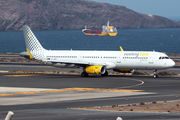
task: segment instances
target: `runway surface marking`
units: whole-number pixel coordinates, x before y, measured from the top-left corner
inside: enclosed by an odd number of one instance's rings
[[[26,74],[22,75],[4,75],[2,76],[9,77],[20,77],[33,76],[40,76],[37,74]]]
[[[0,96],[9,96],[16,95],[31,94],[35,94],[46,93],[61,92],[77,92],[75,93],[82,92],[92,92],[105,91],[120,92],[140,92],[145,90],[137,90],[123,89],[110,89],[96,88],[65,88],[63,89],[52,90],[38,91],[34,91],[20,92],[13,92],[4,94],[0,94]]]
[[[140,82],[141,83],[129,86],[120,87],[116,87],[116,89],[125,88],[129,88],[143,85],[144,83],[144,81],[137,79],[133,79],[129,78],[131,79],[127,78],[122,78],[124,79],[136,81]]]

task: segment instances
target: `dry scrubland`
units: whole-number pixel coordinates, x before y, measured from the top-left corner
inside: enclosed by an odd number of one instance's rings
[[[138,28],[180,28],[180,22],[174,21],[160,16],[144,14],[139,13],[120,5],[113,5],[111,4],[94,2],[89,0],[1,0],[0,3],[0,31],[21,31],[23,25],[28,24],[32,30],[67,30],[72,29],[70,30],[78,29],[80,30],[84,28],[84,25],[87,25],[91,29],[96,27],[101,28],[105,24],[110,17],[110,23],[114,26],[115,24],[117,29]]]
[[[143,112],[163,112],[176,113],[180,113],[180,101],[154,101],[156,102],[147,103],[143,102],[135,104],[121,105],[104,106],[88,107],[74,108],[76,109],[80,109],[97,110],[114,111],[126,111]],[[176,95],[177,97],[179,96],[177,95]],[[127,99],[128,101],[128,98]]]

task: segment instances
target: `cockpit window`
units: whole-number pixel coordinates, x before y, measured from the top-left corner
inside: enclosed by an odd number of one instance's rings
[[[159,57],[159,59],[170,59],[170,58],[166,56],[163,56]]]

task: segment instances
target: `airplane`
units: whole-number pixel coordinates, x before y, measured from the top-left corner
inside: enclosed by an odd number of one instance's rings
[[[50,65],[56,67],[66,67],[83,68],[83,72],[81,74],[82,77],[88,77],[90,73],[91,74],[99,75],[104,76],[108,76],[108,71],[106,70],[113,70],[119,72],[127,73],[131,73],[135,70],[153,70],[154,76],[153,74],[154,79],[158,77],[157,72],[157,70],[165,69],[173,67],[175,64],[175,62],[169,58],[166,54],[160,52],[150,51],[124,51],[121,46],[119,51],[94,51],[72,50],[48,50],[44,49],[34,34],[31,30],[29,26],[25,25],[23,26],[23,30],[26,46],[27,53],[21,53],[25,55],[29,55],[30,59],[35,59],[43,62],[48,65]]]

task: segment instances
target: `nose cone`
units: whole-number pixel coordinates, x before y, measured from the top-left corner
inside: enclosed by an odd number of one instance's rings
[[[171,67],[175,66],[175,63],[172,59],[168,64],[169,67]]]

